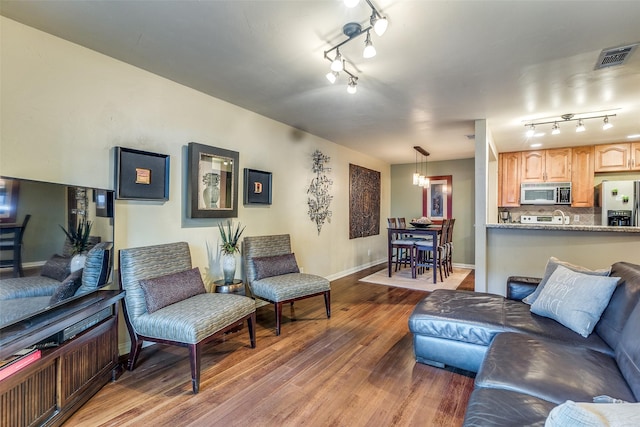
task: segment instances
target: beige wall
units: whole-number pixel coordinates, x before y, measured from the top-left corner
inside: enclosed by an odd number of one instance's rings
[[[451,175],[453,191],[452,196],[452,212],[456,222],[454,228],[454,263],[473,266],[475,254],[474,247],[474,233],[473,228],[475,195],[474,184],[474,159],[463,159],[459,160],[434,162],[428,162],[428,176]],[[412,175],[417,167],[413,164],[391,165],[391,217],[404,217],[408,219],[422,216],[422,188],[412,185]]]
[[[136,201],[117,201],[115,208],[115,249],[186,240],[191,246],[193,264],[208,272],[210,263],[207,248],[218,249],[218,220],[194,220],[185,218],[186,188],[186,146],[190,141],[240,152],[240,171],[246,167],[273,172],[273,205],[266,207],[244,207],[240,198],[237,220],[246,226],[245,235],[290,233],[298,262],[305,271],[336,278],[386,259],[386,224],[381,224],[381,235],[350,240],[348,230],[349,162],[381,172],[381,219],[389,216],[390,168],[387,163],[300,131],[145,71],[7,19],[0,17],[2,41],[0,175],[105,188],[114,188],[113,146],[123,146],[171,155],[170,200],[165,203]],[[325,224],[320,235],[307,213],[307,188],[312,178],[311,155],[317,148],[332,159],[330,163],[333,195],[331,223]],[[212,278],[220,278],[219,264],[211,262]]]

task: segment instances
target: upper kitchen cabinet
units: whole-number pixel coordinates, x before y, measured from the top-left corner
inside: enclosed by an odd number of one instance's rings
[[[572,150],[571,176],[572,188],[572,207],[594,207],[594,146],[583,146],[581,147],[574,147]]]
[[[534,182],[570,182],[572,178],[571,174],[572,148],[562,148],[560,149],[553,149],[521,152],[520,183]]]
[[[623,143],[599,145],[595,146],[595,172],[640,171],[640,142],[634,142],[632,143]]]
[[[498,182],[498,195],[499,207],[515,207],[520,206],[520,170],[521,152],[499,153]]]

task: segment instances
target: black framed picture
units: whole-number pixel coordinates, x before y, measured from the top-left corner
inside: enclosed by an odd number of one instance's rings
[[[115,156],[116,198],[128,200],[154,200],[165,201],[169,199],[169,155],[165,155],[121,147],[115,147]]]
[[[189,174],[188,193],[189,197],[188,206],[188,217],[193,218],[228,218],[237,216],[239,167],[239,153],[234,151],[209,146],[192,142],[188,144]]]
[[[244,171],[244,204],[265,204],[270,205],[272,202],[272,173],[263,171],[245,168]]]
[[[106,217],[110,218],[113,217],[113,207],[114,191],[99,189],[93,189],[93,201],[95,204],[96,217]]]

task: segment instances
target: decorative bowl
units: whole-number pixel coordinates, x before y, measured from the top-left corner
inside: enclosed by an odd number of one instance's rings
[[[417,228],[426,228],[430,225],[432,224],[428,223],[424,223],[414,222],[410,222],[411,225]]]

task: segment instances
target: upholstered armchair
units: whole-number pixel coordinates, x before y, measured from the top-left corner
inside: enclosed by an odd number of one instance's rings
[[[288,303],[292,304],[297,300],[323,295],[325,303],[327,318],[331,317],[330,302],[330,282],[323,277],[311,274],[300,273],[294,255],[291,251],[290,237],[288,234],[280,235],[245,237],[243,241],[243,264],[245,272],[245,283],[253,296],[274,304],[276,327],[276,335],[280,335],[283,304]]]
[[[255,349],[255,303],[253,299],[238,295],[206,292],[198,269],[192,269],[190,251],[186,242],[159,245],[120,250],[120,279],[122,287],[125,291],[124,308],[125,318],[131,341],[128,369],[133,370],[144,340],[189,348],[193,394],[199,392],[201,348],[204,344],[241,325],[247,319],[251,347]]]

